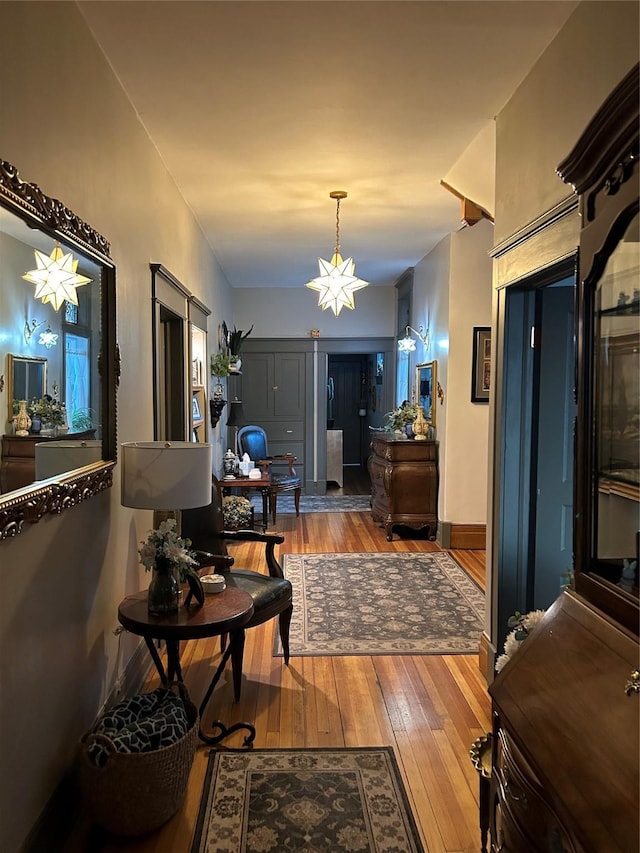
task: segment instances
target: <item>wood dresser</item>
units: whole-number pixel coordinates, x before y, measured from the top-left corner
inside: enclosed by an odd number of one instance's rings
[[[629,853],[640,850],[640,679],[639,656],[640,469],[638,431],[640,416],[639,236],[640,232],[639,115],[640,67],[635,65],[599,110],[557,172],[579,195],[581,226],[576,293],[576,402],[573,516],[573,586],[555,601],[489,687],[494,712],[490,815],[492,853]]]
[[[562,853],[630,853],[639,849],[638,766],[639,698],[628,686],[633,672],[638,665],[638,638],[572,592],[563,593],[490,686],[494,714],[491,813],[492,851],[504,853],[533,853],[543,851]]]
[[[374,436],[371,443],[371,454],[368,460],[368,467],[371,483],[372,515],[374,520],[384,525],[388,540],[391,541],[394,526],[401,525],[417,530],[427,527],[430,539],[435,539],[437,531],[437,517],[439,474],[438,467],[438,441],[418,441],[410,439],[397,439],[389,435],[381,433]]]
[[[0,472],[0,493],[4,494],[31,484],[35,481],[35,444],[51,441],[94,439],[96,429],[91,429],[82,432],[70,433],[55,437],[36,434],[27,436],[3,435],[1,439]]]

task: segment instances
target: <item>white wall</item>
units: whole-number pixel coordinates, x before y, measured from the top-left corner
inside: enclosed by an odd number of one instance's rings
[[[440,522],[464,524],[484,524],[486,520],[487,469],[488,451],[488,405],[470,403],[473,326],[491,326],[492,264],[489,254],[493,239],[493,226],[485,218],[471,227],[465,227],[443,239],[414,269],[412,324],[417,329],[421,324],[430,331],[430,346],[419,345],[412,355],[412,365],[433,360],[437,360],[437,375],[444,394],[444,404],[436,400],[436,426],[440,449],[440,482],[438,515]]]
[[[310,337],[311,329],[319,329],[321,338],[394,337],[395,333],[395,287],[366,287],[355,294],[355,310],[344,308],[337,318],[330,309],[324,310],[318,307],[318,294],[304,286],[302,281],[300,288],[242,288],[233,290],[233,308],[235,324],[240,329],[247,330],[254,324],[252,336],[268,338],[290,338]]]
[[[229,286],[191,214],[166,171],[100,51],[96,47],[74,3],[19,3],[2,3],[3,48],[0,52],[0,156],[20,169],[22,179],[35,182],[49,195],[58,198],[110,240],[117,271],[118,333],[123,370],[118,397],[118,442],[153,438],[150,262],[162,263],[214,312],[209,319],[209,348],[214,349],[216,323],[231,316]],[[151,513],[130,511],[120,506],[119,466],[115,466],[114,488],[58,517],[49,516],[13,540],[0,543],[3,591],[0,597],[0,754],[6,771],[0,781],[0,847],[9,853],[17,850],[71,762],[79,736],[92,723],[138,642],[130,635],[114,636],[121,597],[149,584],[137,560],[137,545],[151,526]],[[7,389],[0,396],[0,412],[6,412]]]

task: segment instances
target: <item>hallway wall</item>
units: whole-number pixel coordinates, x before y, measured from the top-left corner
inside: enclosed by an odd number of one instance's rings
[[[117,272],[117,312],[122,371],[118,400],[118,442],[153,439],[150,261],[162,263],[211,310],[209,345],[213,349],[215,324],[232,313],[228,283],[191,213],[173,183],[105,59],[96,46],[75,3],[2,3],[3,46],[0,52],[0,156],[17,167],[23,180],[36,182],[47,195],[58,198],[109,240]],[[117,606],[124,595],[148,586],[148,577],[138,564],[137,547],[152,524],[152,513],[120,507],[120,466],[115,467],[113,488],[57,517],[51,514],[13,540],[0,543],[3,590],[0,599],[0,754],[4,768],[21,768],[19,773],[4,772],[0,785],[0,847],[7,853],[16,852],[73,759],[78,738],[93,721],[121,675],[139,641],[126,633],[116,638]],[[1,411],[7,412],[6,388],[0,395]]]

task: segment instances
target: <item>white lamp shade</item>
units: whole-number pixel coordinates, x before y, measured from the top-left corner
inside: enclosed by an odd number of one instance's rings
[[[170,441],[125,443],[121,445],[121,504],[132,508],[162,510],[178,510],[210,505],[212,493],[212,445],[207,443]]]
[[[35,445],[36,480],[42,480],[71,471],[102,460],[102,441],[97,440],[69,441],[60,441],[40,442]]]

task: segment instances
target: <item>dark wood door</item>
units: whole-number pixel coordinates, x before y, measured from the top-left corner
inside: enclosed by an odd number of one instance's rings
[[[359,416],[360,402],[363,401],[366,409],[367,391],[367,357],[360,355],[329,356],[329,376],[333,378],[334,394],[333,407],[334,429],[343,430],[343,465],[361,465],[368,454],[368,446],[363,454],[362,431],[362,417]]]

